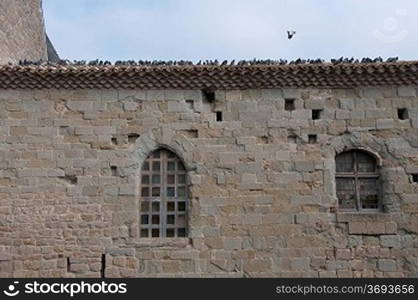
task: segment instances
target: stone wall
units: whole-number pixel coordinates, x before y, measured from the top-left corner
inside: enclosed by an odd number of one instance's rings
[[[418,277],[418,183],[413,182],[412,175],[418,173],[418,105],[416,87],[381,87],[338,90],[293,89],[216,91],[216,102],[207,102],[200,91],[166,90],[128,91],[124,90],[42,91],[0,91],[0,276],[5,277],[101,277],[185,276],[190,277],[259,277],[268,276],[305,277]],[[189,237],[170,239],[139,239],[138,196],[140,168],[149,152],[159,147],[165,147],[175,152],[184,160],[190,180]],[[384,211],[377,213],[339,213],[335,191],[335,155],[346,149],[364,148],[377,156],[380,162]],[[284,98],[295,98],[295,110],[291,112],[284,109]],[[320,120],[311,120],[312,109],[323,109]],[[407,120],[399,120],[397,108],[407,108]],[[222,112],[222,121],[215,120],[217,111]],[[132,133],[139,134],[138,140],[127,138]],[[308,135],[317,135],[317,141],[309,139]]]
[[[2,0],[0,3],[0,64],[14,63],[25,59],[35,61],[42,59],[47,61],[47,51],[43,15],[41,5],[41,0]]]

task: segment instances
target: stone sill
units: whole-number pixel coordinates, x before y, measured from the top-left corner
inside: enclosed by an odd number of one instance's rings
[[[378,212],[339,212],[336,217],[338,223],[348,223],[348,228],[349,234],[368,235],[388,235],[397,233],[397,223],[392,220],[392,216],[390,213]]]
[[[341,212],[341,211],[336,214],[337,220],[337,222],[346,222],[344,223],[351,222],[388,222],[392,220],[392,214],[379,211],[372,212],[374,211],[364,212]]]
[[[165,247],[180,248],[184,248],[191,244],[191,238],[139,238],[141,239],[136,239],[130,243],[129,242],[129,246],[138,247]]]

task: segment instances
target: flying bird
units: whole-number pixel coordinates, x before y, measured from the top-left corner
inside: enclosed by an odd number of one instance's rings
[[[287,31],[287,33],[288,39],[292,39],[292,38],[296,33],[296,31]]]

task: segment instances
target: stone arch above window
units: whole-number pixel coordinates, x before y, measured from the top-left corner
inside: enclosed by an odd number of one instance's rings
[[[336,157],[336,192],[340,210],[355,211],[376,211],[381,210],[382,206],[380,194],[380,184],[378,163],[375,156],[363,150],[351,150],[340,153]]]
[[[144,162],[141,169],[141,187],[140,191],[141,195],[140,204],[140,237],[145,238],[165,238],[186,237],[188,233],[187,224],[188,196],[189,195],[188,186],[187,172],[183,162],[175,153],[165,149],[159,149],[150,153]]]

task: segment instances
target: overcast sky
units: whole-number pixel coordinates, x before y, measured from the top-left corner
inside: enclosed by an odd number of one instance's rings
[[[401,59],[418,59],[418,1],[412,0],[236,0],[43,0],[47,31],[61,58],[90,60],[98,58],[105,60],[162,60],[237,59],[271,59],[320,58],[329,59],[333,57],[390,57],[397,56]],[[292,40],[287,40],[286,30],[298,31]]]

